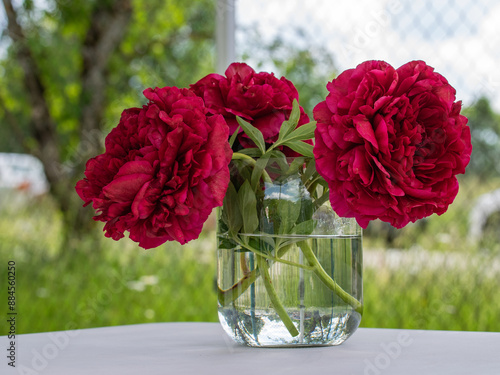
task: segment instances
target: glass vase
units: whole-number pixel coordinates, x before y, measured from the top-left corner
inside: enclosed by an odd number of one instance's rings
[[[303,158],[270,159],[260,164],[254,160],[234,160],[230,167],[231,181],[223,206],[219,209],[217,234],[218,248],[218,311],[221,324],[226,333],[236,342],[252,346],[287,346],[338,345],[345,341],[359,326],[362,313],[362,231],[354,219],[338,217],[329,205],[327,186],[315,171],[314,160]],[[253,188],[248,187],[256,168],[263,171],[262,177],[253,179]]]

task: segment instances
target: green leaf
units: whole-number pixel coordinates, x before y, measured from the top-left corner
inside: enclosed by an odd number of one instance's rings
[[[277,142],[278,144],[281,141],[297,127],[300,117],[300,108],[298,103],[296,99],[293,99],[292,110],[290,114],[289,119],[283,122],[280,128],[279,134]]]
[[[270,236],[269,236],[262,232],[262,236],[254,237],[249,241],[249,245],[254,248],[259,250],[264,253],[272,254],[272,253],[275,248],[275,243],[274,239]]]
[[[236,118],[238,123],[239,123],[245,133],[256,145],[261,152],[261,154],[264,154],[266,150],[265,143],[263,136],[260,130],[256,128],[249,123],[238,116]]]
[[[311,220],[304,221],[300,223],[293,227],[290,233],[290,234],[305,235],[310,235],[314,230],[316,225],[316,221],[311,219]]]
[[[292,132],[284,139],[283,143],[287,143],[291,141],[306,140],[308,140],[314,138],[314,135],[316,127],[316,122],[312,121],[297,128]]]
[[[230,147],[232,148],[233,145],[235,141],[238,134],[238,132],[240,128],[240,126],[238,126],[238,127],[231,136],[229,140]]]
[[[277,150],[270,151],[271,157],[270,161],[268,164],[267,170],[269,173],[276,174],[275,182],[280,182],[286,175],[289,168],[289,163],[288,165],[287,157],[282,152]]]
[[[294,98],[292,105],[292,110],[289,117],[288,121],[294,124],[295,124],[295,128],[297,126],[300,118],[300,107],[298,101],[295,99]]]
[[[293,145],[298,141],[310,140],[314,138],[314,135],[316,127],[316,123],[317,122],[313,121],[298,127],[289,134],[285,136],[280,141],[280,139],[271,146],[271,150],[279,146],[287,146],[293,149]],[[305,156],[309,155],[303,154]]]
[[[295,202],[290,200],[279,199],[278,202],[278,210],[281,221],[279,230],[280,234],[288,234],[300,215],[301,204],[299,200]]]
[[[226,224],[230,232],[237,233],[241,228],[243,224],[242,217],[238,203],[238,194],[232,182],[229,182],[228,188],[225,195],[224,200],[221,218]]]
[[[314,206],[313,201],[309,195],[310,194],[306,194],[309,196],[303,196],[301,201],[301,205],[300,220],[301,222],[306,220],[307,219],[311,218],[314,212]]]
[[[254,191],[256,191],[263,171],[266,167],[270,157],[270,153],[266,153],[260,158],[256,159],[256,164],[252,172],[251,179],[251,186],[253,187]]]
[[[323,186],[323,188],[327,191],[329,188],[328,184],[324,179],[320,178],[319,180],[318,178],[318,184],[322,186]]]
[[[239,245],[231,239],[227,238],[224,238],[220,239],[219,237],[217,248],[220,249],[232,249],[236,251],[238,251],[238,247]]]
[[[306,160],[306,158],[304,157],[296,157],[291,163],[287,172],[287,176],[289,176],[297,173],[301,167],[303,167]]]
[[[276,150],[274,150],[270,152],[271,156],[273,162],[275,162],[279,165],[283,172],[287,171],[289,166],[288,164],[287,157],[282,151]]]
[[[240,150],[237,152],[254,158],[258,157],[262,155],[261,151],[257,148],[245,148]]]
[[[311,158],[308,162],[305,170],[302,179],[304,183],[317,173],[315,163],[315,159],[313,158]]]
[[[242,216],[243,228],[244,233],[254,233],[258,227],[259,223],[256,206],[256,197],[254,192],[248,180],[244,180],[246,181],[242,184],[238,193],[238,205]]]
[[[313,146],[302,141],[290,141],[292,142],[287,142],[283,145],[289,146],[288,147],[304,156],[309,157],[314,157],[313,148]]]

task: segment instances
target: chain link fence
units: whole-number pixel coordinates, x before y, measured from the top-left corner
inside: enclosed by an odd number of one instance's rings
[[[237,55],[259,68],[272,70],[278,75],[284,74],[282,61],[302,55],[289,51],[306,50],[315,66],[316,77],[330,80],[344,70],[351,68],[366,60],[385,60],[396,68],[410,60],[423,60],[446,78],[457,91],[457,99],[463,102],[463,113],[469,118],[473,147],[472,158],[465,175],[459,176],[460,190],[454,202],[443,216],[433,215],[399,230],[381,222],[372,222],[364,233],[365,267],[365,314],[362,324],[369,327],[476,330],[499,330],[495,322],[500,301],[498,290],[500,247],[500,143],[500,73],[496,67],[500,57],[500,2],[493,0],[446,0],[434,1],[390,0],[384,1],[362,0],[307,0],[270,1],[260,0],[237,0]],[[316,89],[312,102],[323,100],[327,92]],[[298,88],[300,96],[311,83],[299,80]],[[293,70],[288,67],[287,77],[296,83]],[[292,62],[300,67],[301,58]]]
[[[329,80],[342,71],[351,68],[364,61],[374,59],[384,60],[396,67],[412,60],[423,60],[448,79],[457,92],[457,100],[461,100],[472,131],[473,149],[472,159],[465,176],[460,176],[460,192],[455,202],[442,217],[430,217],[400,231],[380,223],[371,224],[365,235],[385,239],[386,243],[373,246],[405,248],[419,247],[427,250],[446,249],[469,252],[471,248],[498,252],[500,225],[500,168],[497,162],[500,158],[500,96],[499,92],[500,78],[496,65],[500,58],[500,34],[498,24],[500,16],[500,3],[493,0],[465,0],[419,1],[403,0],[369,1],[290,0],[286,2],[257,0],[236,0],[237,55],[263,70],[268,69],[283,75],[282,64],[271,63],[290,58],[290,50],[306,50],[310,53],[319,77],[325,77]],[[311,99],[316,103],[324,98],[325,91]],[[288,70],[289,77],[294,82],[293,71]],[[300,96],[303,84],[298,84]],[[275,48],[278,44],[283,48]]]

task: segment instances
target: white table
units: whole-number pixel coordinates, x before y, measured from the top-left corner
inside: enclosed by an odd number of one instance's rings
[[[340,346],[330,347],[264,349],[241,346],[233,343],[223,332],[218,323],[156,323],[49,333],[29,334],[16,336],[16,368],[9,368],[5,354],[0,355],[0,374],[100,375],[157,374],[231,374],[238,375],[295,374],[310,375],[314,374],[399,375],[460,375],[500,375],[500,333],[436,331],[375,329],[359,329],[353,336]],[[7,336],[2,336],[0,340],[3,354],[8,341]]]

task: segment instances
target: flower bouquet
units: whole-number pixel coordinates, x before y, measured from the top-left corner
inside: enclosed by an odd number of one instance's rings
[[[379,219],[399,228],[434,213],[443,214],[458,192],[457,174],[464,173],[471,154],[470,131],[465,117],[460,114],[461,102],[455,102],[455,91],[445,78],[421,61],[412,61],[396,69],[382,61],[368,61],[342,73],[327,85],[328,96],[314,108],[312,122],[300,105],[297,91],[290,81],[264,72],[258,73],[244,63],[232,63],[223,75],[210,74],[187,88],[166,87],[144,90],[144,96],[150,101],[141,108],[125,109],[118,125],[106,138],[104,153],[88,161],[84,178],[75,185],[79,196],[97,211],[96,220],[104,222],[105,236],[118,240],[128,231],[131,239],[147,250],[169,241],[177,241],[182,244],[197,238],[213,208],[222,206],[218,211],[218,283],[219,317],[226,332],[236,341],[256,346],[340,344],[358,328],[363,308],[361,230],[372,220]]]

